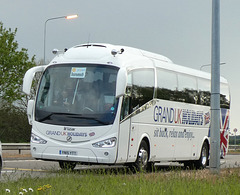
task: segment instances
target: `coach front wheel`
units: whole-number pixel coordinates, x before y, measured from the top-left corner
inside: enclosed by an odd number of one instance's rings
[[[61,161],[59,161],[59,165],[61,169],[66,170],[73,170],[76,166],[77,163],[75,162]]]
[[[136,162],[135,160],[134,166],[133,168],[140,172],[143,171],[147,171],[150,163],[148,162],[149,158],[149,153],[148,146],[146,142],[146,141],[143,140],[140,145],[138,152]]]

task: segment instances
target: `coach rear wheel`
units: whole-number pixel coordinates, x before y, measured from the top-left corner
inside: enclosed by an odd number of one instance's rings
[[[61,161],[59,161],[59,165],[61,169],[66,170],[73,170],[76,166],[77,163],[75,162]]]
[[[208,163],[209,152],[209,148],[207,142],[204,142],[201,150],[201,155],[199,159],[199,161],[198,159],[195,163],[195,166],[197,169],[206,168],[206,167]]]

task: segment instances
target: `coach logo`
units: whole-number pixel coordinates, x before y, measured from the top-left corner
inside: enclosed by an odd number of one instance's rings
[[[72,141],[72,137],[71,136],[67,136],[66,140],[68,141],[66,142],[71,142]]]

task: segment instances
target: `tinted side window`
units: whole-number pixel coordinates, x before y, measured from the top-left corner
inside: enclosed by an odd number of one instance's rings
[[[128,116],[130,113],[131,115],[131,106],[130,108],[131,103],[132,89],[132,73],[129,73],[128,76],[126,89],[125,94],[123,98],[121,113],[120,121],[121,120],[122,120]]]
[[[225,108],[229,109],[230,107],[230,101],[229,88],[227,84],[221,84],[220,87],[220,106],[221,108]]]
[[[197,104],[198,100],[197,82],[196,78],[188,75],[182,74],[178,74],[178,85],[177,100],[181,102],[184,102],[188,103]]]
[[[202,79],[198,79],[198,87],[199,93],[198,104],[208,106],[210,106],[211,94],[210,80]]]
[[[152,69],[143,69],[139,70],[134,70],[132,73],[132,99],[131,104],[132,111],[134,111],[149,101],[153,99],[154,89],[154,70]]]
[[[177,88],[177,75],[173,72],[161,69],[157,69],[157,97],[158,99],[171,100],[173,101],[177,99],[175,99],[175,95]]]

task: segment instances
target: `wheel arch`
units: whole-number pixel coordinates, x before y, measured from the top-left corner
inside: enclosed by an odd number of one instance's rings
[[[201,156],[201,152],[203,144],[206,142],[208,146],[208,154],[210,154],[210,141],[209,137],[205,136],[202,141],[200,147],[199,145],[198,156],[199,158]]]
[[[202,143],[203,146],[204,142],[206,142],[208,146],[208,149],[210,149],[210,139],[207,137],[205,137],[203,142]]]
[[[141,136],[141,139],[139,139],[138,150],[136,157],[136,158],[135,162],[131,163],[130,162],[128,166],[130,167],[130,168],[134,173],[139,171],[139,172],[152,170],[152,163],[149,162],[150,156],[150,140],[148,136],[143,136],[145,135]]]

